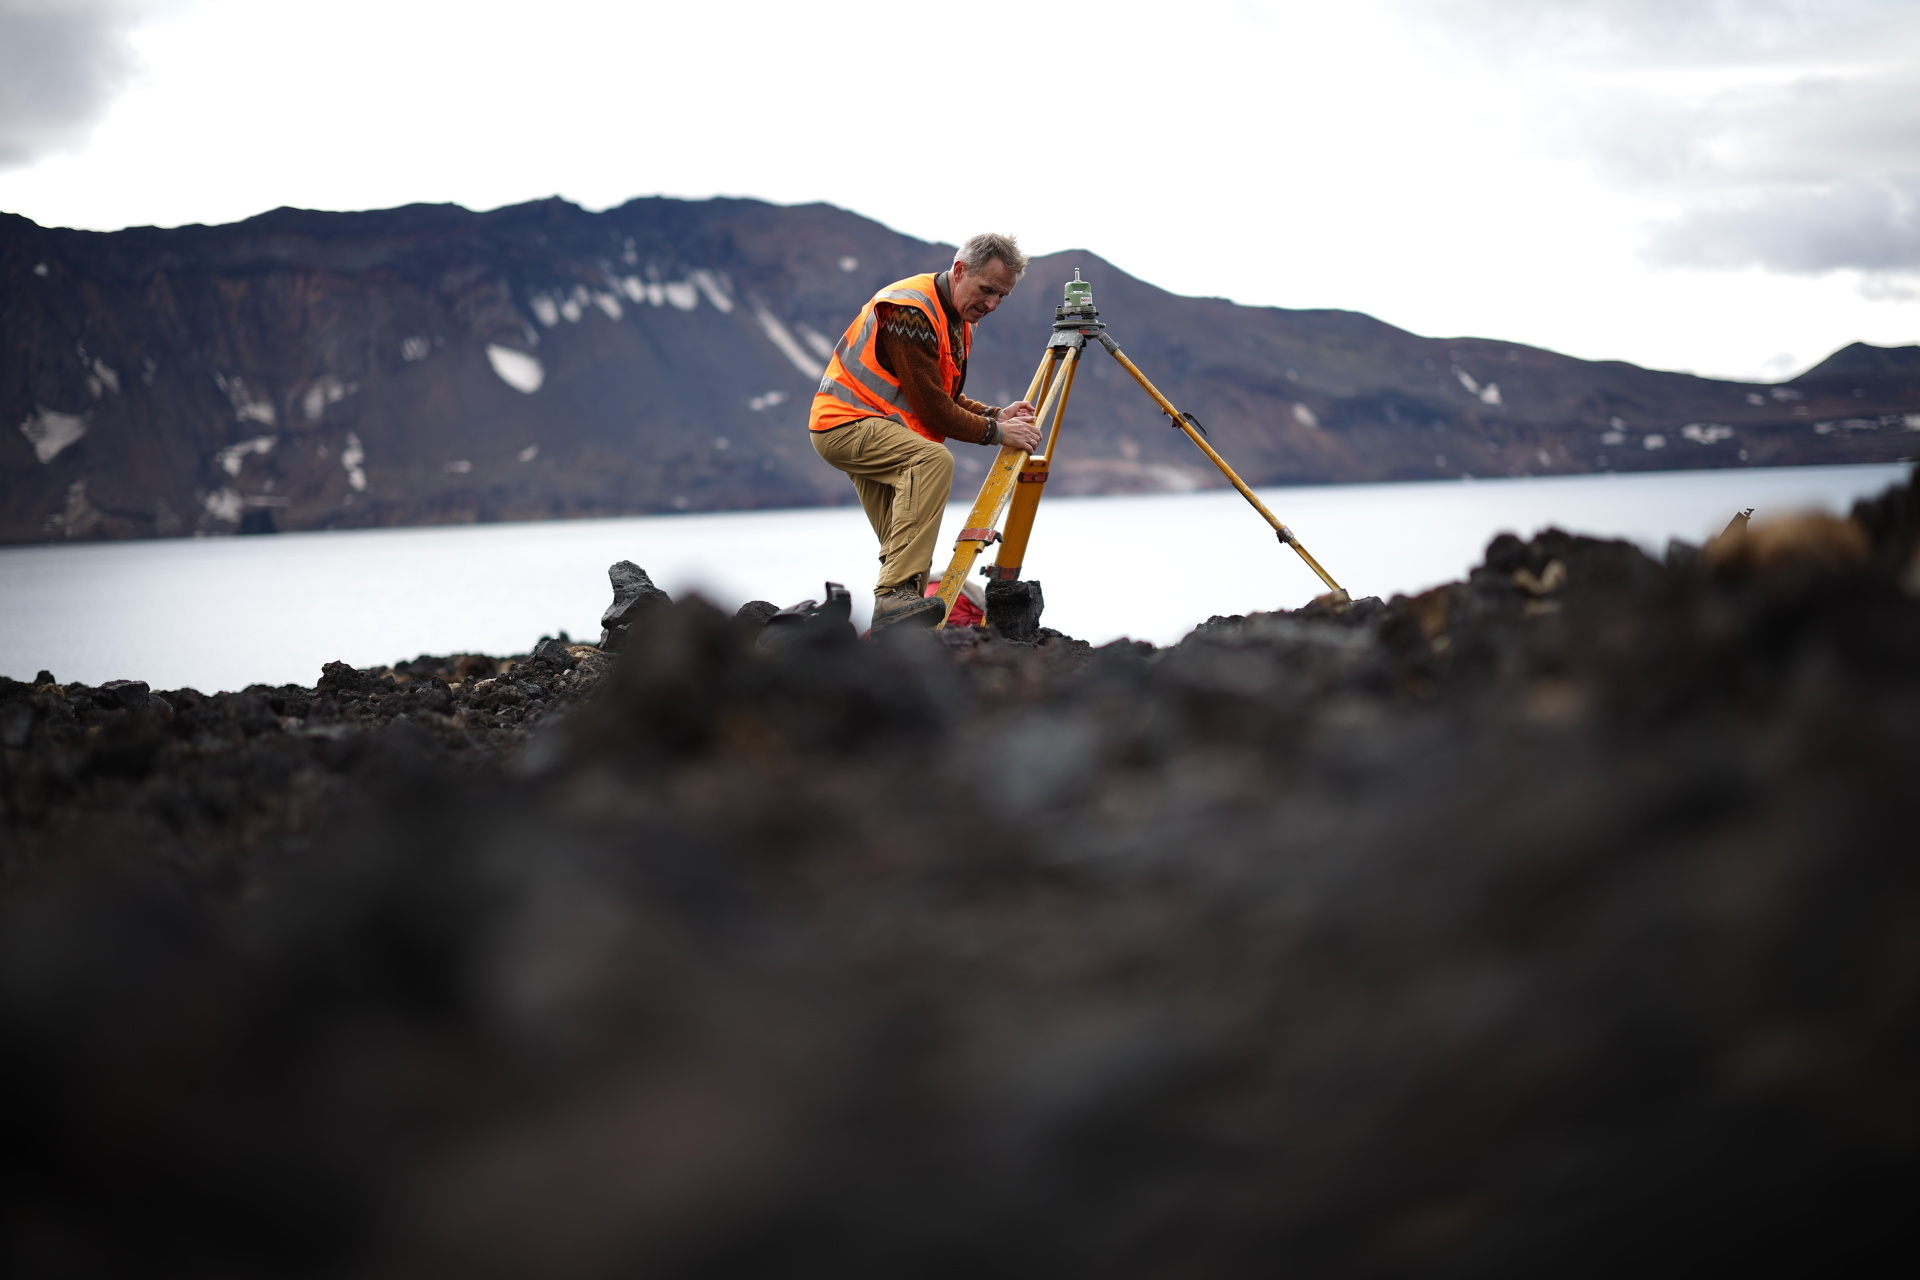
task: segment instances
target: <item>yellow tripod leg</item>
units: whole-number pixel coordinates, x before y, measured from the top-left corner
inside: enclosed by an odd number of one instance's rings
[[[1102,333],[1100,339],[1109,352],[1195,445],[1200,448],[1275,531],[1280,541],[1290,546],[1329,588],[1343,599],[1348,598],[1346,591],[1339,586],[1285,525],[1275,516],[1242,480],[1220,454],[1211,447],[1190,422],[1146,377],[1109,337]]]
[[[1069,350],[1061,377],[1064,383],[1050,424],[1041,423],[1047,430],[1045,453],[1028,457],[1018,475],[1006,521],[1006,526],[992,576],[999,579],[1018,579],[1044,486],[1050,473],[1050,463],[1058,441],[1060,428],[1076,374],[1082,347]]]
[[[942,627],[976,560],[989,543],[991,530],[1005,506],[1018,475],[1028,456],[1024,451],[1003,445],[994,460],[958,539],[937,596],[942,605]],[[1045,352],[1025,398],[1030,402],[1041,393],[1043,385],[1051,390],[1061,384],[1052,375],[1057,358],[1052,347]]]
[[[1078,362],[1084,350],[1082,346],[1071,349],[1072,360],[1066,367],[1067,384],[1061,393],[1060,404],[1051,422],[1043,451],[1044,456],[1052,457],[1064,416],[1066,403],[1073,389],[1073,380],[1077,373]]]

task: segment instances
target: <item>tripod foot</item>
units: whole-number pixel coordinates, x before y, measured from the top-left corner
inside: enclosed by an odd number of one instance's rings
[[[1345,589],[1338,588],[1321,594],[1311,600],[1309,606],[1322,606],[1335,613],[1342,613],[1353,604],[1352,599]]]

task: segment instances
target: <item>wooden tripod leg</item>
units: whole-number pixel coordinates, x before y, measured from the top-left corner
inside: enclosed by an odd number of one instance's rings
[[[1221,455],[1210,446],[1194,426],[1144,375],[1104,331],[1098,338],[1116,360],[1196,446],[1201,449],[1273,529],[1281,542],[1291,547],[1326,585],[1344,600],[1347,594],[1304,547],[1295,536],[1265,505],[1234,471]]]
[[[1050,424],[1040,423],[1047,429],[1045,454],[1030,456],[1018,475],[1006,521],[1006,528],[991,576],[1003,580],[1018,579],[1040,500],[1044,495],[1044,486],[1050,473],[1050,465],[1083,349],[1075,346],[1069,352],[1062,373],[1063,384]]]
[[[953,554],[937,595],[942,605],[942,628],[976,560],[991,540],[992,527],[1004,508],[1018,475],[1028,456],[1024,451],[1003,445],[991,466],[954,548]],[[1026,398],[1029,402],[1042,395],[1042,387],[1052,388],[1061,385],[1053,375],[1058,358],[1050,347],[1044,354],[1030,385]]]
[[[1064,414],[1067,401],[1071,394],[1080,358],[1084,351],[1084,345],[1071,348],[1073,358],[1064,371],[1067,378],[1067,384],[1061,393],[1060,404],[1052,419],[1043,449],[1045,456],[1052,458],[1057,441]]]

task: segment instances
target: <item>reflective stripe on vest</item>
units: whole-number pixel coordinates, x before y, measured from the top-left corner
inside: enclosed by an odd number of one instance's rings
[[[809,426],[812,431],[825,431],[865,417],[879,417],[899,422],[936,443],[946,438],[928,429],[913,413],[898,379],[886,371],[877,353],[878,303],[912,306],[924,313],[938,337],[940,374],[949,395],[958,392],[961,363],[970,351],[971,324],[962,325],[962,349],[957,360],[951,348],[950,329],[939,300],[936,276],[925,274],[899,281],[878,292],[865,304],[836,347],[812,403]]]

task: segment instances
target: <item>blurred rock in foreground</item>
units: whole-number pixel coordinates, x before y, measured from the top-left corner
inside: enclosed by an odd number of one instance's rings
[[[771,652],[752,643],[763,611],[732,619],[693,599],[639,612],[618,661],[583,647],[520,662],[428,660],[373,674],[331,667],[319,688],[220,695],[4,685],[6,844],[0,942],[0,1067],[7,1274],[810,1275],[1612,1275],[1635,1269],[1822,1268],[1904,1253],[1920,1148],[1920,486],[1827,520],[1754,526],[1656,564],[1630,546],[1559,535],[1498,539],[1471,580],[1406,600],[1211,621],[1174,648],[922,632],[865,645],[826,628]]]

